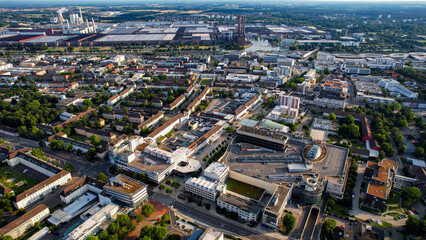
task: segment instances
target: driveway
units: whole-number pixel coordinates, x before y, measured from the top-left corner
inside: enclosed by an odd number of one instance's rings
[[[369,219],[374,218],[372,219],[378,220],[382,222],[385,221],[390,223],[395,227],[400,227],[405,225],[406,219],[403,219],[395,221],[393,217],[389,215],[386,216],[373,214],[360,209],[359,206],[359,198],[363,198],[364,197],[364,193],[360,194],[361,188],[361,184],[363,180],[363,176],[365,171],[365,165],[360,165],[358,168],[358,173],[357,178],[356,185],[354,189],[355,194],[355,198],[353,200],[353,215],[358,218],[366,220]]]

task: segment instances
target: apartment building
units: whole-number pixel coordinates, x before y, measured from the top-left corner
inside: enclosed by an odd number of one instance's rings
[[[6,160],[9,166],[15,166],[19,164],[22,164],[40,173],[49,177],[49,178],[36,185],[29,189],[15,196],[13,203],[17,209],[24,208],[40,199],[56,189],[60,186],[71,180],[71,173],[58,167],[52,165],[31,155],[26,153],[25,151],[29,151],[29,149],[24,149],[18,151],[14,150],[10,152],[8,157]]]
[[[46,218],[50,213],[49,209],[46,205],[40,204],[34,208],[24,214],[0,229],[0,237],[5,236],[9,236],[13,239],[17,238],[24,234],[27,230],[31,228],[36,222],[40,222]]]
[[[164,119],[164,113],[160,111],[151,117],[147,120],[137,126],[138,127],[134,130],[135,132],[135,134],[140,134],[140,131],[144,128],[150,128],[160,121],[163,117]]]
[[[181,118],[183,118],[183,114],[179,113],[159,127],[149,134],[148,137],[155,139],[157,139],[162,136],[163,136],[172,130],[178,124],[182,122]]]
[[[383,159],[380,163],[372,162],[368,161],[364,175],[364,180],[368,182],[367,190],[363,202],[367,206],[382,210],[386,208],[386,201],[390,194],[392,188],[394,176],[397,171],[397,165],[394,161],[387,159]]]

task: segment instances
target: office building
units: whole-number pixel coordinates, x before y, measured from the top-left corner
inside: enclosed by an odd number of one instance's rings
[[[223,183],[216,182],[210,181],[203,177],[198,177],[200,178],[192,178],[188,179],[185,183],[185,191],[192,194],[210,201],[214,202],[216,199],[216,197],[225,191],[225,187]]]
[[[248,222],[253,221],[257,222],[262,212],[262,207],[254,203],[242,199],[235,196],[226,194],[222,194],[217,200],[217,207],[224,209],[229,212],[234,212],[238,214],[238,218],[243,221]]]
[[[204,171],[204,177],[209,180],[212,181],[225,182],[225,181],[229,175],[229,166],[227,166],[218,162],[214,162],[208,166]]]
[[[105,193],[111,196],[115,199],[127,205],[134,207],[140,206],[143,202],[147,200],[148,196],[147,190],[147,186],[143,183],[125,175],[120,174],[115,177],[110,178],[109,182],[104,187]]]

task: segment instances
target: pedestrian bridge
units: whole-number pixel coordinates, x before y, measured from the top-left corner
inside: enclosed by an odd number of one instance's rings
[[[395,179],[402,181],[410,182],[414,183],[418,181],[418,180],[414,178],[410,178],[405,176],[399,175],[395,175]]]

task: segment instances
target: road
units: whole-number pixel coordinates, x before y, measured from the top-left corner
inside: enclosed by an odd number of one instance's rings
[[[215,215],[203,210],[199,209],[195,209],[191,206],[180,202],[176,200],[173,204],[173,208],[180,212],[180,213],[205,224],[212,227],[224,230],[224,231],[231,232],[237,235],[251,239],[275,239],[262,234],[255,231],[237,222],[223,218],[223,217]]]
[[[186,216],[204,224],[224,231],[233,233],[249,239],[260,239],[258,240],[276,239],[263,234],[256,231],[244,225],[219,215],[213,214],[200,208],[193,209],[193,206],[184,203],[169,197],[163,194],[159,193],[154,193],[149,190],[148,193],[156,200],[173,207],[173,209]]]

